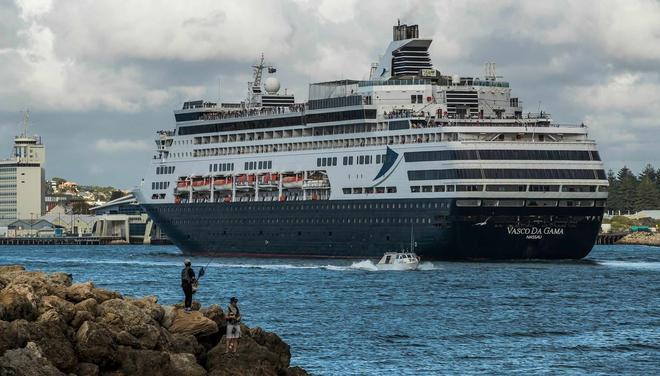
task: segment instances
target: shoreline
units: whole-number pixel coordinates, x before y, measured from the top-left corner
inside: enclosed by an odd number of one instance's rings
[[[28,271],[21,265],[0,265],[0,370],[0,374],[25,375],[106,375],[245,375],[259,374],[268,375],[302,376],[308,374],[303,368],[290,366],[290,347],[276,334],[241,324],[241,338],[237,353],[232,356],[225,353],[226,320],[223,310],[216,304],[202,308],[197,300],[193,304],[193,312],[185,313],[181,304],[165,306],[159,304],[156,296],[136,298],[123,296],[118,292],[95,287],[92,282],[74,283],[71,274]]]
[[[615,244],[622,245],[640,245],[660,247],[660,234],[654,233],[649,233],[638,232],[634,233],[631,233],[618,240]]]

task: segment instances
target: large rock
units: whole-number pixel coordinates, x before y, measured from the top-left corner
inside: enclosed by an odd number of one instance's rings
[[[172,373],[174,375],[201,376],[208,374],[206,371],[201,365],[197,364],[195,356],[193,354],[185,353],[171,353],[169,354]]]
[[[122,299],[110,299],[98,305],[97,310],[100,322],[104,322],[110,325],[127,330],[132,327],[146,324],[149,325],[158,325],[158,322],[152,318],[152,316],[137,306],[126,300]]]
[[[281,365],[285,367],[289,366],[291,357],[290,346],[287,344],[276,334],[264,331],[262,328],[257,327],[248,330],[246,334],[252,338],[258,344],[267,348],[278,356]]]
[[[172,352],[177,353],[188,353],[193,354],[198,357],[202,355],[205,351],[205,348],[201,345],[199,343],[194,335],[188,334],[183,334],[177,333],[172,335],[170,343],[170,348]]]
[[[77,358],[72,344],[67,335],[65,326],[63,329],[60,320],[52,320],[50,321],[40,321],[36,324],[31,326],[30,331],[30,340],[36,342],[42,353],[51,363],[64,372],[70,372],[74,370],[77,364]],[[54,312],[53,310],[48,312]]]
[[[28,342],[33,342],[37,344],[40,349],[40,354],[49,359],[50,362],[61,370],[66,371],[71,371],[77,365],[77,359],[74,351],[73,346],[64,330],[57,321],[45,321],[29,322],[25,320],[16,320],[9,323],[0,321],[0,354],[9,349],[23,348]]]
[[[216,323],[208,318],[204,317],[202,313],[198,311],[186,312],[182,310],[176,310],[175,316],[169,330],[172,333],[189,334],[199,336],[204,336],[213,334],[218,332],[218,327]]]
[[[50,295],[42,298],[39,304],[38,310],[40,314],[42,314],[48,311],[53,310],[59,314],[60,314],[65,323],[70,322],[74,317],[75,313],[74,304],[55,295]]]
[[[180,354],[148,350],[140,350],[122,346],[118,350],[117,355],[120,371],[128,375],[146,375],[155,376],[184,375],[199,376],[206,375],[206,370],[197,363],[193,354]]]
[[[33,342],[29,342],[24,348],[6,351],[0,359],[0,375],[15,376],[55,376],[66,375],[59,370],[47,359],[43,355],[39,347]]]
[[[120,293],[99,288],[96,288],[92,282],[84,282],[86,283],[75,284],[68,286],[65,291],[66,299],[75,303],[81,302],[86,299],[93,298],[98,302],[103,302],[107,300],[122,298]]]
[[[288,368],[288,363],[282,362],[279,355],[273,352],[266,347],[259,344],[249,336],[243,336],[240,340],[237,355],[233,356],[225,353],[226,346],[225,342],[226,338],[223,337],[222,341],[207,353],[206,368],[211,375],[253,375],[276,376]]]
[[[11,284],[0,291],[0,320],[11,321],[18,319],[24,319],[30,321],[35,320],[39,314],[37,306],[38,306],[39,298],[36,294],[32,286],[28,285],[15,284]]]
[[[98,302],[93,298],[88,298],[79,302],[74,305],[74,310],[77,312],[82,311],[86,311],[93,315],[97,315],[97,310]]]
[[[165,311],[162,306],[157,304],[158,299],[154,296],[149,296],[141,299],[131,300],[130,299],[130,303],[139,308],[145,313],[151,317],[155,322],[161,323],[163,319]]]
[[[91,321],[86,321],[79,328],[75,336],[75,344],[78,357],[81,361],[96,364],[102,367],[107,366],[112,366],[116,360],[116,348],[111,331],[102,325]]]

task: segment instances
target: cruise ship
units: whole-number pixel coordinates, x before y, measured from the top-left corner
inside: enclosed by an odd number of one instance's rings
[[[545,112],[527,113],[507,82],[496,74],[494,63],[487,63],[482,78],[446,74],[433,66],[429,50],[432,39],[420,38],[418,25],[397,24],[393,29],[393,39],[378,62],[371,65],[368,80],[340,80],[310,84],[307,102],[297,102],[293,94],[281,89],[276,67],[264,63],[263,54],[254,67],[246,99],[238,103],[214,103],[201,100],[185,102],[174,114],[176,128],[157,132],[155,153],[136,195],[157,226],[187,255],[209,255],[263,257],[377,258],[386,252],[405,249],[414,233],[415,252],[425,260],[444,259],[581,259],[591,251],[603,217],[608,185],[599,153],[584,124],[558,124]]]

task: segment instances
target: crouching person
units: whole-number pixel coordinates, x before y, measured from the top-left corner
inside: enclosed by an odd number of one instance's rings
[[[240,328],[241,315],[238,306],[238,299],[234,297],[230,298],[230,303],[227,309],[227,321],[226,344],[226,353],[236,353],[238,348],[240,336],[241,335]]]

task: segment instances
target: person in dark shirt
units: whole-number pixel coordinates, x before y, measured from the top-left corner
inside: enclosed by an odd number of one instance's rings
[[[193,289],[193,285],[196,280],[195,273],[191,266],[191,261],[187,258],[184,262],[184,267],[181,272],[181,285],[185,296],[184,305],[186,313],[191,311]]]

